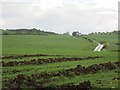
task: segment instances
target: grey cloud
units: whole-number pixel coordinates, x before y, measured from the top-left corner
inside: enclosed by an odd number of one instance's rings
[[[4,28],[23,28],[21,27],[31,28],[33,27],[40,28],[57,32],[62,33],[66,31],[68,31],[72,32],[73,30],[77,30],[82,32],[83,33],[99,31],[103,31],[105,30],[107,31],[112,30],[117,28],[117,10],[116,10],[109,8],[102,7],[96,8],[93,5],[92,7],[92,2],[94,5],[94,2],[90,0],[80,0],[82,2],[82,1],[86,1],[82,3],[85,4],[85,6],[83,8],[81,3],[79,6],[80,1],[79,3],[78,0],[75,0],[74,2],[78,2],[78,3],[78,4],[74,3],[73,2],[73,0],[67,1],[65,0],[61,6],[49,9],[45,11],[41,9],[40,5],[34,6],[32,6],[32,3],[5,3],[3,6],[3,20],[4,22],[2,26]]]

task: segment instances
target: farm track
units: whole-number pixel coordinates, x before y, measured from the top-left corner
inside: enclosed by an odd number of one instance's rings
[[[22,55],[14,55],[6,56],[2,56],[1,59],[20,59],[29,57],[33,57],[46,56],[64,56],[62,55],[52,55],[40,54],[31,54],[27,55],[29,54],[26,54]]]
[[[66,57],[60,58],[55,58],[41,59],[37,58],[39,59],[34,59],[27,61],[27,60],[16,62],[18,61],[14,61],[4,62],[5,61],[0,62],[0,65],[5,66],[11,66],[24,65],[29,65],[33,64],[31,65],[35,64],[36,65],[50,63],[61,62],[70,61],[74,61],[85,60],[89,60],[99,58],[104,58],[100,56],[96,56],[94,57],[90,57],[76,58],[64,58]]]
[[[106,63],[94,64],[87,67],[86,67],[79,65],[78,65],[74,68],[67,69],[63,71],[53,72],[44,72],[33,74],[32,74],[29,76],[21,74],[17,75],[15,78],[11,79],[10,79],[4,82],[8,82],[7,83],[6,87],[10,89],[17,89],[22,87],[22,85],[26,85],[28,87],[32,86],[34,88],[44,88],[43,85],[45,83],[51,82],[50,78],[58,76],[58,77],[62,75],[63,76],[69,77],[73,74],[74,74],[78,76],[85,74],[90,74],[90,73],[94,74],[99,72],[100,71],[109,70],[113,70],[118,68],[119,66],[120,68],[120,61],[116,62],[112,62],[114,63],[108,62]],[[64,87],[74,88],[79,87],[84,88],[91,88],[91,86],[90,82],[87,82],[87,85],[86,82],[82,82],[84,83],[77,85],[79,86],[73,85],[67,85],[61,86],[61,89],[60,90],[63,90]],[[116,78],[119,80],[120,80],[120,78]],[[58,86],[58,90],[59,90],[59,88]],[[39,80],[41,81],[38,81]],[[88,87],[87,86],[88,84]]]

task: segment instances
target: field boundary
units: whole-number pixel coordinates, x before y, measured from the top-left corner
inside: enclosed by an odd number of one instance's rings
[[[94,57],[90,57],[76,58],[64,58],[66,57],[60,58],[54,58],[42,59],[38,58],[37,60],[35,59],[34,59],[27,61],[27,60],[16,62],[18,61],[14,61],[4,62],[5,61],[0,62],[0,65],[5,66],[11,66],[24,65],[32,65],[30,64],[34,65],[33,64],[37,65],[42,64],[52,63],[59,62],[72,61],[86,60],[89,60],[98,58],[102,58],[104,57],[96,56]]]

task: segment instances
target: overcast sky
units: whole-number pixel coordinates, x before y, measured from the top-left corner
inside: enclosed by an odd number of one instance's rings
[[[49,31],[53,31],[59,33],[63,33],[67,31],[71,32],[74,31],[78,31],[82,33],[96,32],[100,32],[117,30],[118,26],[118,0],[0,0],[0,26],[1,24],[0,28],[5,28],[3,29],[12,28],[35,28]]]

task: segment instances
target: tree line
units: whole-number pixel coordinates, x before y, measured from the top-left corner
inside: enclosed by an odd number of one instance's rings
[[[58,33],[46,31],[38,29],[32,28],[34,29],[10,29],[2,30],[2,35],[47,35],[51,34],[56,35]]]

